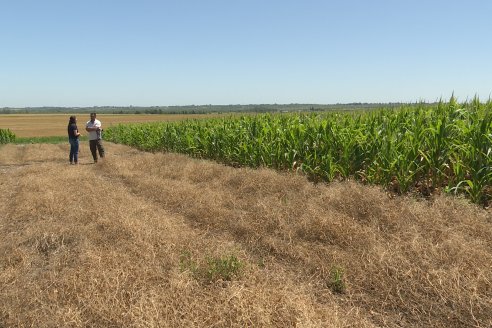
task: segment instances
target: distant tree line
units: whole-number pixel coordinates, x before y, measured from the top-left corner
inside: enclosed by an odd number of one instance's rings
[[[317,111],[356,110],[363,109],[368,110],[373,109],[393,107],[402,107],[405,103],[348,103],[344,104],[268,104],[228,105],[197,105],[175,106],[104,106],[82,107],[52,107],[48,106],[42,107],[29,107],[17,108],[5,107],[0,109],[0,114],[37,113],[88,113],[92,112],[118,114],[193,114],[216,113],[239,112],[254,112],[258,113],[277,112],[294,112]]]

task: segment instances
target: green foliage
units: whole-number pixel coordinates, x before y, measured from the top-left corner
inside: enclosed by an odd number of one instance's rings
[[[230,281],[234,277],[238,275],[243,265],[238,258],[234,255],[231,255],[223,257],[217,258],[218,257],[208,258],[207,263],[205,271],[207,279],[210,281],[214,281],[221,280]]]
[[[225,281],[229,281],[240,274],[243,264],[235,255],[231,255],[219,257],[207,257],[205,262],[201,263],[193,259],[192,254],[188,251],[184,251],[180,257],[179,267],[181,272],[189,271],[195,278],[209,282],[213,282],[221,280]]]
[[[0,144],[5,144],[13,142],[17,139],[16,138],[15,134],[8,129],[0,129]]]
[[[329,286],[333,292],[338,293],[344,293],[346,289],[346,286],[344,278],[344,270],[341,268],[337,266],[333,266],[330,271],[330,277]]]
[[[234,166],[264,167],[302,172],[314,181],[331,181],[335,179],[354,178],[366,183],[383,185],[398,193],[417,191],[425,195],[441,190],[468,195],[473,202],[488,204],[492,199],[492,102],[482,103],[476,98],[472,102],[459,104],[453,96],[448,103],[442,101],[435,105],[421,104],[367,111],[317,113],[263,114],[205,120],[189,120],[178,122],[165,122],[114,126],[106,129],[106,138],[111,141],[126,144],[147,151],[166,151],[183,153],[195,157],[212,159]]]
[[[17,137],[14,143],[19,144],[29,144],[46,143],[53,144],[68,143],[68,138],[64,136],[51,136],[47,137],[22,137],[18,138]],[[80,141],[88,141],[87,136],[80,137]]]

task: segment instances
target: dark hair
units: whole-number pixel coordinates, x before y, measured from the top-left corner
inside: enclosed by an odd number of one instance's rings
[[[76,123],[76,116],[70,116],[69,120],[69,124]]]

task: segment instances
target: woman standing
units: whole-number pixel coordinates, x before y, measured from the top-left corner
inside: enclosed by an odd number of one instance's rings
[[[70,153],[69,158],[70,164],[78,164],[79,141],[80,132],[79,134],[78,128],[76,124],[77,121],[76,116],[70,116],[69,122],[68,125],[68,134],[70,146]]]

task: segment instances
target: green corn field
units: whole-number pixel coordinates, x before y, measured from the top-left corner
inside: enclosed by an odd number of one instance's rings
[[[280,114],[266,114],[205,120],[188,120],[179,122],[118,125],[106,129],[106,139],[112,142],[126,144],[147,151],[164,151],[184,153],[195,157],[211,159],[234,166],[267,167],[282,170],[300,171],[314,181],[329,181],[353,178],[365,183],[382,185],[397,193],[413,191],[428,195],[440,191],[466,195],[474,202],[487,205],[492,197],[492,101],[481,102],[476,98],[469,102],[459,103],[452,97],[448,102],[441,101],[435,105],[423,104],[408,105],[395,109],[383,109],[371,111]]]
[[[15,141],[16,137],[15,134],[8,129],[0,129],[0,144],[4,144],[9,143]]]

